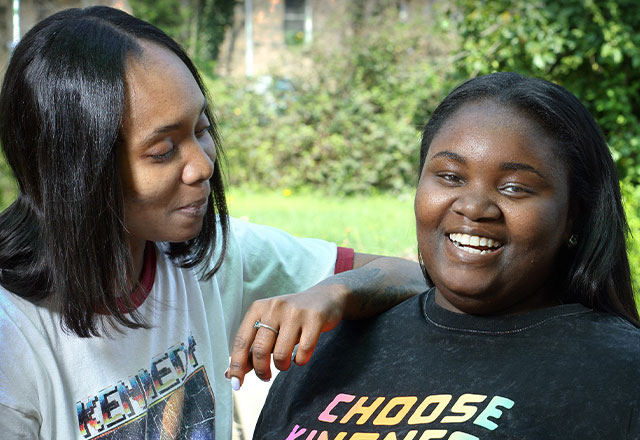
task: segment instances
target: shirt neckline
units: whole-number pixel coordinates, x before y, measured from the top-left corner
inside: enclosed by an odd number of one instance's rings
[[[117,298],[117,303],[118,307],[122,313],[130,313],[136,310],[143,304],[150,293],[155,281],[157,261],[156,248],[154,242],[146,241],[143,257],[143,267],[139,278],[137,287],[130,293],[130,299],[132,307],[127,308],[125,301],[121,298]],[[108,315],[111,313],[105,308],[101,308],[96,312],[103,315]]]
[[[456,313],[443,308],[435,302],[435,286],[423,294],[422,305],[423,318],[430,324],[443,329],[480,334],[508,334],[519,333],[542,325],[554,319],[582,314],[591,313],[591,310],[581,304],[574,303],[555,306],[515,315],[483,316]]]
[[[145,245],[142,271],[139,279],[139,283],[135,290],[132,292],[130,297],[134,310],[140,307],[144,302],[148,296],[153,286],[155,280],[157,260],[155,244],[148,240]],[[122,311],[127,312],[123,302],[118,301],[119,306]]]

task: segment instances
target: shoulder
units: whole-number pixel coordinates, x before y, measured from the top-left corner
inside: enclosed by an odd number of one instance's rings
[[[58,315],[43,307],[38,306],[0,287],[0,339],[2,343],[2,352],[0,356],[0,405],[20,411],[31,414],[38,398],[35,385],[43,380],[43,365],[42,358],[47,356],[52,347],[50,331],[46,328],[49,323],[52,327],[58,324]],[[32,396],[25,400],[24,396]],[[20,374],[15,373],[20,370]]]
[[[580,337],[591,336],[592,343],[596,345],[619,347],[625,347],[640,352],[640,329],[636,327],[621,317],[612,314],[593,311],[569,317],[566,320],[567,325]]]
[[[573,317],[568,322],[574,329],[578,337],[588,340],[590,346],[613,352],[625,353],[640,360],[640,329],[636,327],[621,317],[610,314],[599,312],[593,312]]]
[[[42,334],[43,328],[43,321],[51,320],[57,322],[58,314],[47,308],[45,304],[38,305],[7,290],[0,286],[0,334],[3,340],[12,340],[7,338],[7,333]]]
[[[322,334],[316,350],[311,360],[315,363],[324,364],[328,363],[336,365],[322,365],[318,368],[329,372],[343,364],[358,365],[364,362],[361,367],[366,368],[375,357],[377,363],[385,359],[392,360],[400,356],[402,351],[407,350],[407,345],[397,343],[401,341],[410,341],[415,340],[415,335],[427,331],[426,325],[421,313],[421,304],[424,299],[424,294],[411,297],[378,316],[367,319],[348,321],[344,321],[335,329],[328,333]]]

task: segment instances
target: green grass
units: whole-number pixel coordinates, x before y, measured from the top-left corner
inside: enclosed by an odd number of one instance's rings
[[[387,195],[340,197],[325,196],[318,192],[310,191],[285,195],[285,190],[269,190],[253,191],[246,189],[231,189],[227,196],[231,215],[257,223],[275,226],[297,236],[321,238],[354,249],[359,252],[402,257],[417,260],[417,245],[415,235],[415,221],[413,211],[413,194],[398,196]],[[635,235],[629,244],[629,253],[636,293],[640,284],[640,273],[635,263],[640,255],[640,233],[638,233],[638,218],[630,214],[630,222]]]
[[[322,195],[316,192],[306,192],[289,194],[288,190],[271,190],[255,192],[248,190],[231,189],[227,196],[230,213],[233,217],[243,218],[252,222],[278,227],[296,236],[320,238],[342,246],[354,248],[358,252],[395,256],[417,260],[417,244],[415,236],[415,221],[413,211],[413,195],[394,196],[390,195],[358,196],[342,198]]]

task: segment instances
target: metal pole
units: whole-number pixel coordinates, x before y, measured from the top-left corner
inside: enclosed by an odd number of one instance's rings
[[[253,66],[254,62],[253,58],[253,7],[252,0],[245,0],[245,69],[245,73],[247,77],[253,76],[254,72]]]
[[[19,14],[20,4],[20,0],[13,0],[13,38],[11,44],[11,51],[17,45],[20,39],[20,18]]]
[[[305,0],[305,8],[304,37],[304,45],[308,45],[312,43],[313,36],[313,32],[312,9],[311,0]]]

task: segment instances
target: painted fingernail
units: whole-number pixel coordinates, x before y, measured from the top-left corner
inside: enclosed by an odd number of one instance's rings
[[[236,377],[231,377],[231,385],[233,390],[238,391],[240,388],[240,380]]]

